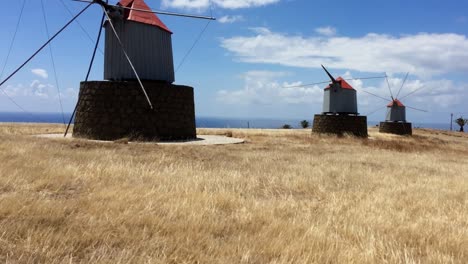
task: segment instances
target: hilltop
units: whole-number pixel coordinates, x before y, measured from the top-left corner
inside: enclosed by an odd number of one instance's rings
[[[63,131],[63,125],[0,124],[0,262],[80,263],[367,263],[395,262],[434,263],[468,263],[468,135],[455,132],[415,129],[413,138],[381,134],[371,127],[369,139],[312,135],[309,130],[199,129],[198,134],[227,134],[246,139],[246,144],[218,146],[165,146],[154,144],[99,143],[91,141],[37,138],[30,135]]]

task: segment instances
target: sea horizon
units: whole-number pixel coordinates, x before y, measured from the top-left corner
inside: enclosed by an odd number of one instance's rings
[[[208,116],[196,116],[196,124],[197,128],[250,128],[271,129],[280,128],[287,123],[292,128],[301,128],[300,123],[303,119],[309,121],[311,127],[313,123],[312,119],[302,118],[277,118],[255,117],[230,117]],[[41,112],[28,113],[22,112],[0,112],[0,123],[48,123],[59,124],[68,123],[71,115],[71,113],[65,113],[62,115],[61,113]],[[450,124],[436,123],[418,123],[412,122],[414,128],[427,128],[441,130],[450,130]],[[380,121],[372,121],[368,121],[368,126],[374,126],[378,125]],[[452,128],[456,130],[455,123]]]

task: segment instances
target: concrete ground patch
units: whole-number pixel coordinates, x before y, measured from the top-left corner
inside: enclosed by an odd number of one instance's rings
[[[170,145],[218,145],[237,144],[244,143],[244,139],[235,138],[217,135],[197,135],[197,139],[191,140],[166,141],[158,142],[128,142],[131,143],[147,144]],[[59,139],[68,140],[75,139],[69,134],[65,139],[62,134],[40,134],[34,136],[44,138]],[[115,141],[107,141],[91,140],[89,141],[102,142],[109,142],[111,143]]]

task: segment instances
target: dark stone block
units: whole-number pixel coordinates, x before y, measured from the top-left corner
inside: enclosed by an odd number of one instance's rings
[[[336,135],[350,134],[361,137],[368,137],[367,124],[367,116],[343,115],[329,115],[323,114],[321,115],[315,115],[314,119],[312,132],[315,133],[338,134]]]
[[[80,87],[79,100],[74,124],[73,136],[92,139],[105,140],[114,140],[126,137],[142,140],[196,139],[194,96],[192,87],[153,82],[145,82],[144,85],[154,109],[150,109],[147,101],[138,83],[133,82],[93,81],[91,82],[82,82]]]
[[[412,135],[412,124],[407,122],[380,122],[379,128],[379,132],[382,133],[388,133],[400,135]]]

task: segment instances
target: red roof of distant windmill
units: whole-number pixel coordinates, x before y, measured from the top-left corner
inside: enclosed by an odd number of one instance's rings
[[[399,107],[404,107],[404,105],[397,99],[395,99],[387,105],[387,107],[391,107],[395,105],[395,104]]]
[[[341,77],[339,77],[335,80],[339,82],[340,82],[342,88],[345,89],[349,89],[354,90],[354,88],[347,82]],[[330,85],[329,85],[324,89],[330,89]]]
[[[172,33],[166,25],[160,20],[156,14],[152,13],[125,9],[125,19],[133,21],[151,25],[156,26],[170,33]],[[121,0],[117,5],[130,8],[146,10],[147,11],[151,11],[150,7],[142,0]]]

